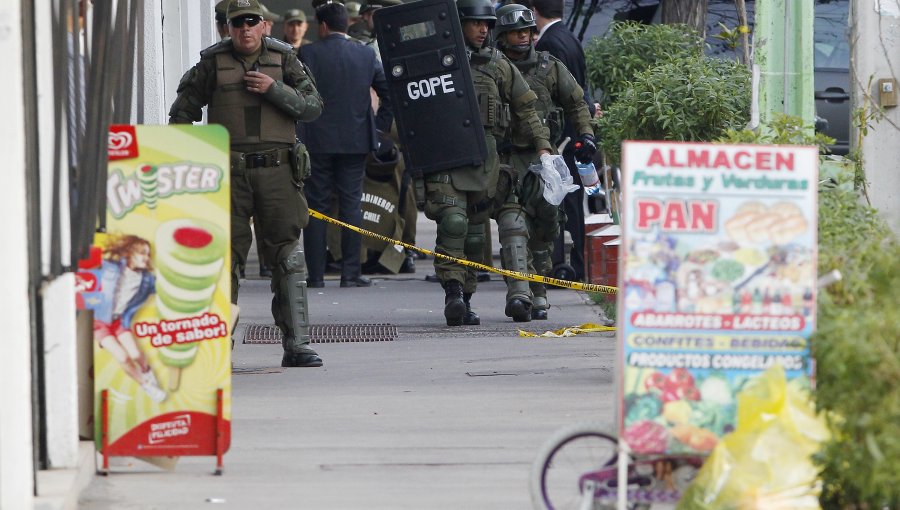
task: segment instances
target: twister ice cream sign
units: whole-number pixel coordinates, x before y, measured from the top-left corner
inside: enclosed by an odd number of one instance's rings
[[[815,326],[817,222],[816,194],[818,154],[816,148],[682,143],[628,142],[623,146],[623,237],[620,254],[619,308],[620,382],[620,433],[637,454],[705,454],[712,450],[719,438],[733,428],[737,412],[735,396],[748,381],[776,363],[782,366],[793,384],[808,385],[811,371],[809,338]]]
[[[210,455],[228,444],[231,403],[230,276],[230,247],[229,144],[227,131],[219,126],[111,126],[110,131],[110,160],[107,184],[107,230],[97,238],[100,255],[80,267],[79,280],[84,283],[78,299],[81,307],[93,310],[94,328],[95,421],[99,449],[104,426],[108,455],[158,456],[163,455]],[[105,419],[101,405],[104,389],[106,397]]]

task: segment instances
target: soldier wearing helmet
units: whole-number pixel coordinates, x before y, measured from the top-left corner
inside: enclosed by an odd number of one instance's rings
[[[550,145],[547,132],[534,109],[536,97],[520,74],[500,52],[484,45],[497,17],[491,0],[458,0],[457,5],[487,144],[487,158],[482,165],[461,167],[424,175],[425,215],[438,223],[436,250],[447,255],[482,262],[485,239],[484,222],[493,213],[498,222],[505,268],[524,271],[526,267],[527,228],[519,205],[514,202],[503,203],[497,208],[494,203],[500,174],[496,140],[503,139],[512,119],[520,127],[522,136],[539,152],[549,153]],[[449,326],[480,324],[480,319],[471,309],[470,300],[477,288],[476,271],[438,258],[435,262],[436,275],[445,289],[445,319]],[[531,297],[527,282],[508,282],[506,314],[517,321],[530,320]]]
[[[565,121],[571,122],[581,137],[593,139],[589,110],[582,89],[572,75],[561,62],[547,52],[534,50],[534,41],[537,30],[533,12],[524,6],[516,4],[507,4],[497,10],[496,44],[518,69],[538,98],[535,108],[550,130],[550,140],[557,140],[561,138]],[[547,275],[552,267],[551,256],[556,238],[559,234],[560,210],[543,199],[541,178],[528,170],[530,162],[534,160],[536,151],[525,134],[514,124],[509,136],[500,146],[501,161],[515,167],[520,183],[519,198],[524,210],[529,232],[528,250],[529,272]],[[549,306],[544,285],[532,282],[530,286],[534,297],[532,319],[546,320]],[[579,159],[594,156],[592,154],[576,154]]]

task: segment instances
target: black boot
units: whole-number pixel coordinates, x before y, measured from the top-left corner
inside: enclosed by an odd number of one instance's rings
[[[548,320],[548,311],[545,309],[539,309],[533,308],[531,312],[531,316],[532,320]]]
[[[306,351],[302,352],[292,353],[286,352],[284,353],[281,366],[284,367],[319,367],[323,366],[323,360],[313,351]]]
[[[400,267],[398,272],[404,274],[408,274],[415,273],[415,261],[414,254],[411,250],[407,250],[405,256],[404,260]]]
[[[532,318],[531,315],[532,304],[531,303],[520,298],[513,298],[508,301],[505,308],[505,315],[512,318],[516,322],[530,322]]]
[[[444,283],[445,293],[445,308],[444,313],[446,320],[447,326],[459,326],[463,324],[464,316],[466,312],[466,305],[463,298],[462,284],[458,281],[454,280],[450,280]]]
[[[471,309],[470,301],[473,294],[471,293],[464,293],[463,297],[466,307],[466,311],[463,318],[463,325],[480,325],[480,317],[474,312]]]

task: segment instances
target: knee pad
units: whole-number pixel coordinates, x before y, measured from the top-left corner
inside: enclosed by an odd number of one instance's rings
[[[528,237],[528,231],[525,217],[521,209],[509,209],[502,212],[497,219],[498,231],[501,241],[507,238],[514,237]]]
[[[484,248],[486,240],[485,235],[485,222],[469,224],[465,241],[464,252],[468,260],[484,263]]]
[[[442,217],[437,227],[439,243],[453,249],[462,250],[465,245],[468,230],[469,226],[465,214],[460,211],[452,211]]]
[[[299,241],[295,241],[289,248],[286,256],[280,260],[271,268],[273,272],[271,287],[273,291],[278,287],[279,283],[285,276],[292,275],[297,275],[305,280],[307,276],[305,257],[303,250],[302,245]]]

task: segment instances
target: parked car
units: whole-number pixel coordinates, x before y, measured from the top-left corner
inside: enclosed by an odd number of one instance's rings
[[[815,0],[814,41],[814,75],[817,128],[837,141],[830,148],[834,154],[846,155],[849,149],[850,104],[849,97],[849,0]],[[568,15],[564,20],[584,43],[594,37],[606,35],[614,20],[628,20],[651,24],[661,22],[660,0],[566,0],[566,11]],[[739,24],[734,0],[709,0],[706,23],[706,38],[708,45],[708,54],[724,58],[738,58],[738,54],[722,40],[714,36],[722,31],[720,24],[731,29]],[[748,19],[752,29],[754,18],[754,0],[748,0],[746,4]]]
[[[814,50],[814,71],[816,114],[827,122],[820,130],[828,136],[835,138],[836,143],[830,147],[834,154],[846,155],[849,150],[850,116],[850,82],[849,78],[850,44],[848,20],[849,14],[849,0],[834,0],[827,2],[817,1],[815,7]]]

